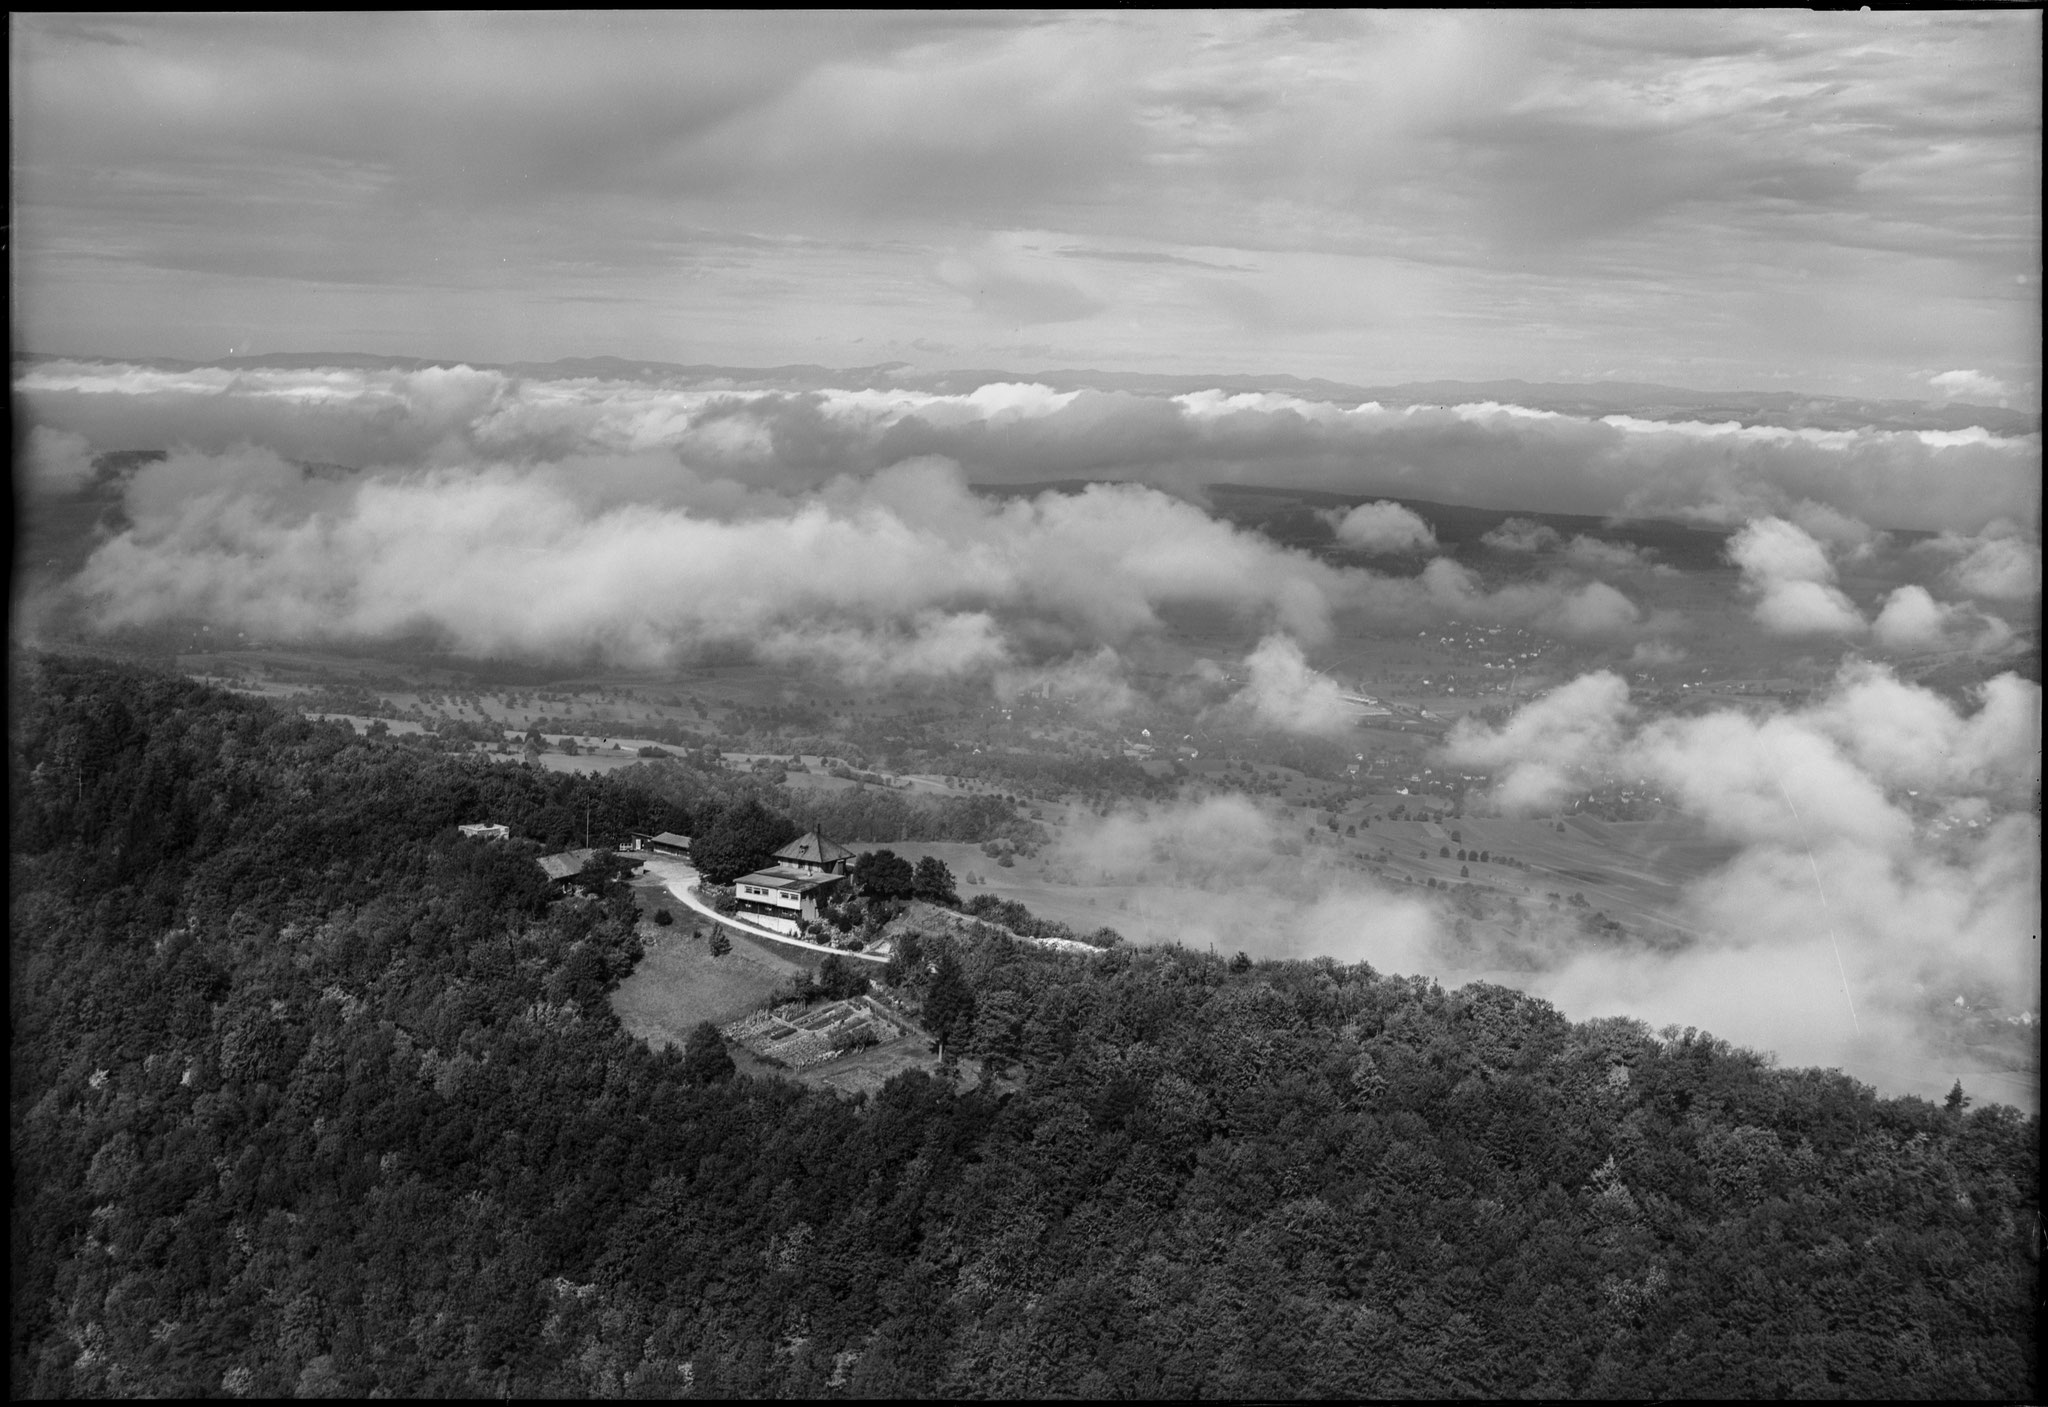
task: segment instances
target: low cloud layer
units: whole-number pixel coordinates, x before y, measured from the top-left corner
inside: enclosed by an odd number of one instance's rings
[[[1715,1031],[1804,1060],[1828,1053],[1879,1072],[1903,1064],[1938,1065],[1916,1018],[1931,992],[1995,992],[2010,1010],[2038,1010],[2039,826],[2033,810],[2040,778],[2041,687],[2008,674],[1990,681],[1967,711],[1872,664],[1848,665],[1823,699],[1791,713],[1761,717],[1730,711],[1685,718],[1639,719],[1615,675],[1590,675],[1527,707],[1498,730],[1461,724],[1444,749],[1452,763],[1498,768],[1496,800],[1509,809],[1541,812],[1585,787],[1625,778],[1649,784],[1714,837],[1739,846],[1735,861],[1691,887],[1680,917],[1703,941],[1667,958],[1579,955],[1553,975],[1552,989],[1570,1003],[1609,1001],[1644,1016],[1721,1013]]]
[[[1587,675],[1526,706],[1497,729],[1461,725],[1444,748],[1450,765],[1495,771],[1501,807],[1540,814],[1601,781],[1637,778],[1660,789],[1679,818],[1661,825],[1729,857],[1688,882],[1664,917],[1676,938],[1614,945],[1536,904],[1509,936],[1473,944],[1444,902],[1361,873],[1339,847],[1304,838],[1294,817],[1235,794],[1087,819],[1062,832],[1053,861],[1077,882],[1129,885],[1133,934],[1277,956],[1326,954],[1459,981],[1488,976],[1549,997],[1575,1018],[1620,1014],[1702,1027],[1792,1063],[1838,1066],[1885,1089],[1939,1095],[1958,1073],[1982,1096],[2032,1102],[2026,1083],[1981,1075],[1980,1057],[1959,1055],[1939,1024],[1958,994],[2013,1014],[2039,1010],[2039,825],[2030,808],[2039,780],[2040,687],[2007,674],[1964,710],[1873,665],[1857,665],[1807,708],[1769,718],[1731,709],[1688,718],[1646,718],[1631,705],[1625,682],[1610,673]]]
[[[524,464],[661,452],[704,476],[789,490],[930,455],[955,461],[971,482],[1036,482],[1072,478],[1136,480],[1194,496],[1213,481],[1279,484],[1622,517],[1668,517],[1728,527],[1773,514],[1806,524],[1823,509],[1845,522],[1974,534],[2000,518],[2038,530],[2040,437],[1971,430],[1822,430],[1533,411],[1507,404],[1351,405],[1266,393],[1141,394],[996,382],[960,392],[857,388],[796,392],[703,381],[685,385],[646,379],[540,378],[456,366],[401,370],[171,370],[119,364],[48,361],[21,370],[15,383],[35,423],[85,437],[95,449],[184,447],[216,453],[254,443],[289,459],[360,467]],[[1370,504],[1353,525],[1362,547],[1421,537],[1399,514]]]
[[[955,465],[927,458],[794,493],[694,473],[656,452],[573,458],[540,464],[310,474],[271,451],[246,447],[220,454],[182,451],[136,469],[124,489],[128,529],[96,550],[72,586],[102,627],[191,619],[278,640],[430,638],[471,657],[593,658],[638,667],[677,661],[706,646],[750,648],[760,659],[820,666],[856,682],[903,676],[992,678],[1058,666],[1072,683],[1074,665],[1164,629],[1165,614],[1182,607],[1211,609],[1280,641],[1251,662],[1262,691],[1252,713],[1267,725],[1322,732],[1330,714],[1317,689],[1281,679],[1345,619],[1404,626],[1454,620],[1522,622],[1584,638],[1630,638],[1642,612],[1614,587],[1573,578],[1521,582],[1490,591],[1466,569],[1438,558],[1417,578],[1333,566],[1216,519],[1194,504],[1141,485],[1095,485],[1080,493],[997,499],[971,493]],[[1103,676],[1081,692],[1108,702],[1126,687]]]

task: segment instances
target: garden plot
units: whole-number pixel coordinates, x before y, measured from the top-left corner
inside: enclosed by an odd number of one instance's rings
[[[866,997],[835,1002],[811,1009],[792,1003],[748,1016],[724,1026],[723,1034],[759,1058],[798,1071],[821,1065],[852,1051],[893,1042],[908,1034],[903,1026]]]

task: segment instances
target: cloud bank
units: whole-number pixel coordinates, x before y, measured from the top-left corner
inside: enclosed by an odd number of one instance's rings
[[[976,484],[1080,479],[1136,480],[1194,497],[1211,482],[1276,484],[1624,518],[1656,516],[1723,526],[1779,515],[1813,528],[1819,510],[1862,524],[1975,534],[1999,519],[2039,532],[2040,435],[2000,436],[1981,430],[1819,430],[1535,412],[1508,405],[1349,405],[1276,394],[1141,394],[995,382],[956,394],[893,388],[802,391],[595,377],[534,378],[478,368],[175,370],[121,364],[49,361],[18,370],[16,387],[36,424],[85,437],[95,449],[183,447],[218,453],[248,442],[290,459],[365,467],[545,462],[648,453],[672,455],[698,474],[787,490],[931,455],[952,460]],[[1389,509],[1368,504],[1352,528],[1366,546],[1424,538]]]
[[[1453,980],[1500,979],[1554,1000],[1575,1019],[1614,1014],[1699,1026],[1792,1063],[1843,1067],[1885,1089],[1939,1096],[1956,1076],[1988,1096],[2032,1104],[2028,1083],[1995,1079],[1940,1026],[1956,995],[2012,1013],[2039,1010],[2039,824],[2031,808],[2039,780],[2040,686],[2004,674],[1965,709],[1867,663],[1851,666],[1809,707],[1770,717],[1728,709],[1688,718],[1648,718],[1631,705],[1625,681],[1607,672],[1584,676],[1527,705],[1497,729],[1461,724],[1443,750],[1450,765],[1494,771],[1496,805],[1539,815],[1603,780],[1643,779],[1661,790],[1677,817],[1660,823],[1668,834],[1714,843],[1730,856],[1689,881],[1666,916],[1677,939],[1619,944],[1595,940],[1568,916],[1524,901],[1514,922],[1490,939],[1462,933],[1455,906],[1361,872],[1339,847],[1303,840],[1298,821],[1239,794],[1124,811],[1062,831],[1053,861],[1079,881],[1130,885],[1133,934],[1277,956],[1325,954]]]
[[[1452,763],[1499,768],[1495,799],[1509,809],[1541,811],[1602,780],[1644,778],[1712,835],[1740,847],[1732,863],[1690,887],[1681,917],[1704,941],[1668,959],[1581,954],[1555,973],[1549,988],[1569,1002],[1611,1001],[1646,1016],[1720,1011],[1715,1031],[1804,1060],[1825,1053],[1878,1070],[1913,1063],[1942,1068],[1916,1018],[1932,993],[1994,991],[2009,1008],[2038,1010],[2039,824],[2033,809],[2040,780],[2041,687],[2006,673],[1982,687],[1975,710],[1962,709],[1876,665],[1851,664],[1824,697],[1803,709],[1764,718],[1726,710],[1699,717],[1638,719],[1617,676],[1593,674],[1527,707],[1498,730],[1461,723],[1444,748]],[[1842,993],[1842,1001],[1814,1007],[1814,992]]]
[[[1523,621],[1587,638],[1629,635],[1642,613],[1622,593],[1601,583],[1559,578],[1487,590],[1469,571],[1440,558],[1414,579],[1334,566],[1214,518],[1192,503],[1138,484],[1096,484],[1079,492],[998,498],[973,493],[954,464],[930,457],[788,493],[744,481],[703,476],[659,452],[351,473],[309,472],[268,449],[245,447],[218,454],[186,450],[135,468],[123,491],[128,528],[98,548],[71,585],[100,627],[197,620],[267,638],[313,640],[429,639],[470,657],[592,658],[638,668],[674,662],[710,646],[748,648],[760,659],[825,667],[850,680],[1014,675],[1015,688],[1057,665],[1041,682],[1096,681],[1081,692],[1111,701],[1127,686],[1102,672],[1101,654],[1162,630],[1175,609],[1219,610],[1249,631],[1278,634],[1254,655],[1255,716],[1267,725],[1322,732],[1333,715],[1300,652],[1328,641],[1340,618],[1403,625],[1458,619]]]

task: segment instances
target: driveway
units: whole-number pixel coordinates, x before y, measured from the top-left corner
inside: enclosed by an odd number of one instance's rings
[[[643,869],[660,879],[668,890],[686,906],[705,918],[755,939],[877,964],[886,964],[887,958],[867,953],[855,953],[783,935],[731,916],[720,914],[700,898],[696,890],[701,880],[699,873],[686,861],[679,858],[642,853]]]

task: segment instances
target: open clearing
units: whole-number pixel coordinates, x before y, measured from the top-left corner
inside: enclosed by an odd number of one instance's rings
[[[625,1030],[653,1045],[681,1044],[691,1028],[704,1021],[722,1025],[759,1008],[804,967],[737,932],[727,929],[732,951],[718,958],[710,952],[708,920],[697,920],[657,883],[638,885],[644,912],[663,906],[681,914],[672,926],[661,926],[644,917],[639,930],[647,951],[635,969],[611,995],[611,1004]]]

